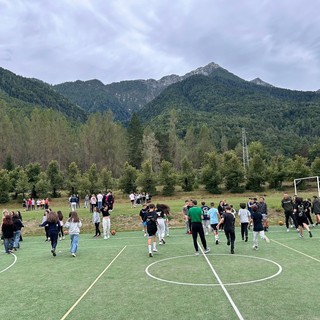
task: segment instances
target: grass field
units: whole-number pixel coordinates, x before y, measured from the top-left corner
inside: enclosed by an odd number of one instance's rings
[[[148,257],[146,238],[141,231],[119,232],[108,240],[92,238],[92,234],[81,234],[76,258],[71,257],[69,251],[69,236],[58,243],[57,256],[53,257],[50,252],[50,246],[43,236],[25,236],[20,249],[13,255],[0,252],[0,279],[2,295],[0,313],[0,319],[77,319],[230,319],[319,319],[317,304],[320,282],[316,271],[320,267],[319,246],[320,227],[311,228],[315,237],[309,238],[307,232],[304,239],[299,239],[297,232],[292,229],[287,233],[285,227],[272,226],[268,235],[271,241],[268,245],[259,239],[259,251],[252,250],[252,236],[250,232],[248,244],[240,240],[239,229],[236,230],[235,255],[230,255],[224,234],[220,234],[221,243],[215,246],[212,234],[206,237],[211,249],[210,254],[195,256],[191,236],[186,234],[184,229],[171,229],[165,245],[160,246],[152,259]]]

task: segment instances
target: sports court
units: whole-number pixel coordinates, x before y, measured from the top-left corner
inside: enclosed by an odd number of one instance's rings
[[[220,244],[215,246],[213,234],[206,237],[211,249],[210,254],[195,256],[191,236],[184,233],[184,229],[172,229],[165,245],[159,246],[153,258],[149,258],[146,239],[141,231],[118,233],[109,240],[97,239],[88,234],[81,234],[77,258],[71,258],[69,251],[69,239],[59,241],[56,258],[50,254],[50,245],[44,241],[44,237],[25,237],[20,249],[14,255],[0,254],[0,274],[3,297],[0,310],[0,319],[185,319],[319,319],[317,303],[320,282],[317,276],[317,271],[320,266],[319,247],[320,227],[312,228],[313,238],[309,238],[307,232],[304,239],[299,239],[297,232],[293,228],[287,233],[284,227],[272,226],[268,235],[272,242],[268,244],[259,239],[259,251],[252,250],[252,234],[247,243],[241,241],[239,228],[236,232],[235,255],[230,255],[224,234],[220,233]]]

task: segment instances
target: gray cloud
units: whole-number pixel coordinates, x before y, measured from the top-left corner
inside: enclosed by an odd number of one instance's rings
[[[105,83],[131,79],[159,78],[172,73],[182,75],[198,67],[214,62],[243,78],[249,80],[258,77],[276,86],[300,90],[316,90],[320,88],[320,37],[318,33],[320,22],[317,15],[320,5],[317,0],[302,1],[298,0],[259,0],[226,1],[222,0],[107,0],[64,0],[54,1],[32,0],[0,0],[1,17],[0,40],[0,66],[27,77],[34,77],[53,84],[67,81],[97,79]]]

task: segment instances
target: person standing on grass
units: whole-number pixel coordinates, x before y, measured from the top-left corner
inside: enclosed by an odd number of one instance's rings
[[[190,206],[191,201],[189,200],[185,200],[185,203],[182,209],[182,217],[185,222],[186,230],[186,234],[191,234],[191,222],[188,216],[189,207],[190,209],[191,205]]]
[[[12,216],[12,219],[14,227],[14,237],[13,248],[16,252],[16,250],[21,247],[20,246],[19,244],[21,235],[21,231],[24,226],[21,220],[20,219],[18,214],[17,213]]]
[[[207,247],[207,243],[205,237],[202,223],[203,217],[203,213],[200,207],[197,206],[197,200],[192,200],[193,206],[189,208],[188,215],[189,218],[191,222],[191,229],[195,251],[195,255],[199,255],[199,250],[197,240],[198,234],[199,234],[203,248],[205,253],[209,253],[211,249]]]
[[[14,225],[12,220],[12,216],[9,214],[5,214],[2,221],[1,232],[2,230],[2,238],[4,242],[4,244],[5,252],[8,254],[12,253],[14,237]]]
[[[264,233],[263,222],[263,218],[262,214],[258,212],[258,208],[257,205],[253,205],[252,208],[251,221],[253,224],[253,249],[256,250],[258,249],[258,236],[260,236],[262,240],[265,240],[268,244],[270,241],[266,235]]]
[[[240,203],[240,208],[238,212],[238,216],[240,217],[241,230],[241,234],[242,240],[248,241],[248,228],[251,214],[250,216],[250,214],[249,210],[246,209],[246,204],[244,203]]]
[[[234,254],[235,234],[235,217],[232,212],[232,208],[228,205],[227,205],[220,221],[217,226],[218,229],[222,223],[224,226],[224,230],[227,240],[227,246],[231,245],[230,250],[231,248],[231,254]]]
[[[145,215],[144,216],[143,221],[146,222],[147,228],[147,232],[148,242],[147,240],[148,245],[148,249],[149,257],[153,257],[153,252],[157,252],[156,243],[157,223],[157,217],[156,208],[154,204],[150,203],[149,205],[149,209]]]
[[[306,210],[305,206],[304,205],[303,199],[299,197],[297,197],[295,202],[294,211],[299,229],[299,237],[302,238],[303,236],[303,228],[304,228],[309,232],[309,236],[311,239],[312,235],[308,225],[308,220],[305,212]]]
[[[105,203],[103,207],[102,207],[100,211],[101,211],[102,215],[102,225],[103,229],[104,239],[109,239],[110,237],[110,214],[109,209],[107,203]]]
[[[311,208],[311,212],[315,214],[316,218],[316,225],[319,225],[320,223],[320,204],[319,200],[317,196],[313,196],[312,206]]]
[[[157,232],[159,240],[159,243],[160,245],[165,244],[165,239],[164,241],[165,233],[165,214],[163,210],[162,211],[158,204],[157,203],[156,207],[157,221]]]
[[[57,213],[50,210],[49,210],[46,221],[39,225],[39,227],[48,227],[48,240],[50,237],[51,244],[52,250],[51,248],[51,252],[55,258],[56,254],[56,250],[58,238],[58,236],[60,228],[60,222]]]
[[[295,217],[293,213],[293,202],[291,198],[292,197],[289,197],[288,193],[284,193],[283,200],[282,198],[281,205],[284,210],[285,218],[286,229],[287,227],[287,232],[289,232],[289,219],[290,217],[293,221],[296,229],[298,228]]]
[[[100,237],[101,234],[99,226],[101,221],[100,218],[100,211],[98,207],[95,207],[93,214],[92,221],[95,226],[95,233],[94,237]]]
[[[59,235],[59,240],[65,239],[63,228],[64,223],[63,222],[63,215],[61,211],[59,209],[57,212],[60,224]]]
[[[264,231],[267,232],[268,232],[269,225],[268,224],[268,213],[267,204],[265,202],[265,198],[261,196],[259,199],[259,202],[257,204],[258,208],[258,212],[262,214],[263,219],[263,223]]]
[[[201,203],[201,208],[203,212],[203,226],[205,234],[206,235],[208,235],[210,227],[210,218],[208,214],[209,208],[203,200]]]
[[[215,237],[215,242],[217,246],[219,243],[219,238],[217,226],[219,222],[219,217],[218,219],[219,214],[217,208],[214,207],[214,202],[211,202],[210,205],[211,207],[208,212],[209,217],[210,221],[211,229],[212,230]]]
[[[144,217],[145,215],[148,211],[148,206],[147,204],[143,204],[143,206],[141,210],[140,209],[140,214],[139,214],[143,228],[144,235],[146,238],[147,234],[147,225],[145,221],[144,222]]]
[[[82,227],[82,223],[80,220],[76,211],[72,211],[71,213],[70,211],[70,216],[65,225],[65,227],[69,229],[69,233],[71,241],[71,245],[70,250],[72,257],[76,257],[76,253],[78,248],[78,243],[79,239],[80,229]]]
[[[315,226],[311,216],[311,209],[312,203],[310,198],[306,198],[303,202],[303,206],[305,207],[305,213],[307,217],[309,223],[308,224],[308,225],[313,227]]]

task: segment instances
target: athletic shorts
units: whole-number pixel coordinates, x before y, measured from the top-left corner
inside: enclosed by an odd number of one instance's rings
[[[217,225],[219,224],[215,223],[217,224],[211,224],[211,226],[212,230],[217,231]]]
[[[147,222],[145,221],[143,222],[142,223],[142,224],[144,227],[147,226]]]
[[[306,216],[303,216],[301,217],[298,216],[296,217],[297,223],[299,226],[303,226],[304,223],[308,225],[308,221]]]
[[[157,228],[147,228],[147,231],[148,237],[152,237],[156,235],[157,231]]]
[[[262,214],[262,216],[263,220],[267,220],[267,214]]]

